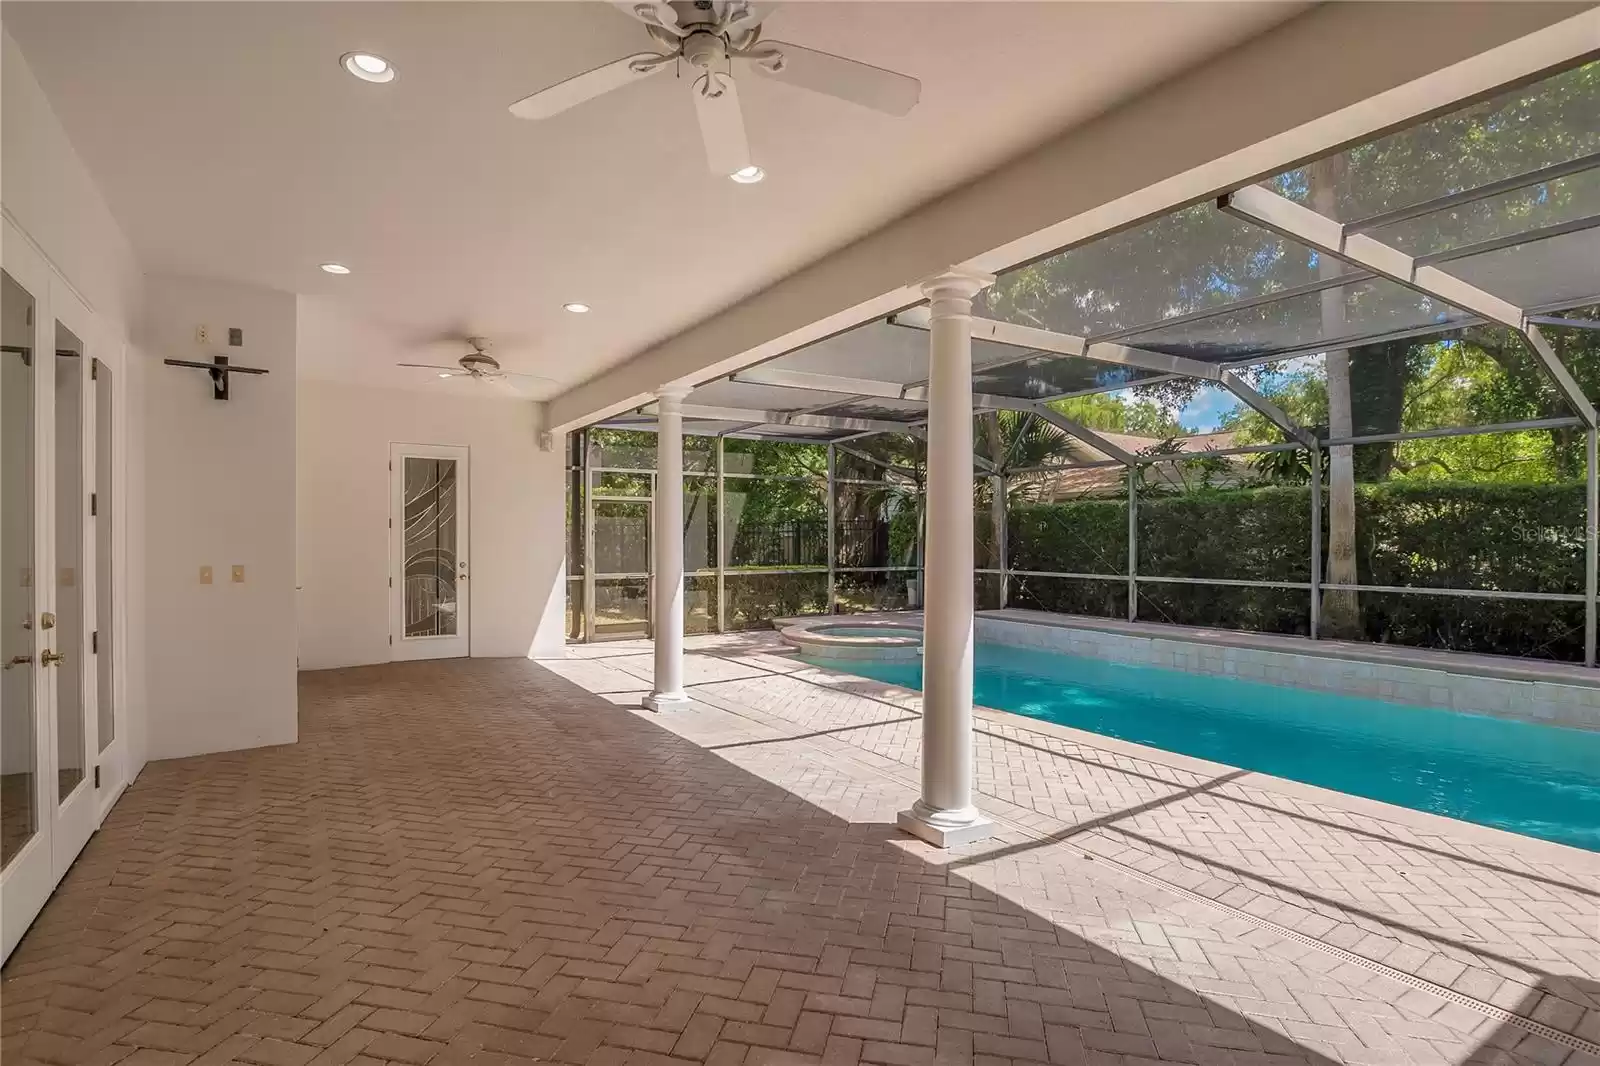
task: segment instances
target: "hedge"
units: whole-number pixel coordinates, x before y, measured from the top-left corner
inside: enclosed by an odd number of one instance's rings
[[[1357,486],[1357,571],[1360,584],[1578,594],[1584,590],[1584,487],[1581,483],[1511,484],[1392,482]],[[1139,575],[1308,582],[1310,573],[1309,488],[1276,487],[1209,490],[1139,500]],[[1486,653],[1582,660],[1583,604],[1399,594],[1360,594],[1360,640]],[[1012,570],[1124,573],[1127,559],[1127,512],[1124,500],[1087,499],[1070,502],[1014,506],[1009,513],[1008,557]],[[1144,619],[1281,633],[1305,633],[1309,627],[1309,596],[1304,591],[1140,582],[1139,616]],[[1012,581],[1011,605],[1123,618],[1126,611],[1126,586],[1114,581],[1018,578]],[[1323,566],[1328,541],[1324,500]]]

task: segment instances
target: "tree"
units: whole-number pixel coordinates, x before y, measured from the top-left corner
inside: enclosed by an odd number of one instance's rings
[[[1052,407],[1087,428],[1163,439],[1193,434],[1196,430],[1182,425],[1167,406],[1153,398],[1132,394],[1130,390],[1121,393],[1097,393],[1052,401]]]

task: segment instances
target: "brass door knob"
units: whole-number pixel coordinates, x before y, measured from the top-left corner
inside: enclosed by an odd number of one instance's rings
[[[26,665],[30,665],[34,658],[30,655],[15,655],[2,667],[7,670],[17,666]]]
[[[67,657],[65,653],[61,653],[46,651],[40,655],[40,664],[44,666],[57,665],[66,661]]]

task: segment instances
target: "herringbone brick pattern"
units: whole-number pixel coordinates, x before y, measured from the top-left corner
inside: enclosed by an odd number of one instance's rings
[[[1539,854],[1394,822],[1261,786],[1251,775],[1211,775],[1127,754],[1127,745],[1085,743],[1076,735],[995,711],[977,723],[977,782],[980,793],[1030,812],[1017,820],[1166,881],[1429,981],[1521,1013],[1593,1041],[1600,1040],[1600,901],[1593,864],[1575,870]],[[917,696],[878,683],[780,660],[772,636],[744,635],[737,639],[700,638],[698,659],[717,661],[700,666],[696,698],[794,731],[828,733],[812,742],[857,747],[908,769],[918,766]],[[604,650],[608,668],[648,678],[649,662],[627,658],[621,645]]]
[[[915,793],[898,739],[915,707],[836,687],[801,729],[715,694],[741,684],[767,695],[798,667],[757,643],[692,658],[697,705],[661,718],[622,708],[640,692],[636,650],[595,648],[549,669],[516,659],[417,663],[304,675],[298,745],[151,764],[124,796],[8,964],[0,988],[5,1063],[292,1066],[670,1062],[1075,1063],[1569,1062],[1565,1050],[1193,900],[1100,868],[1076,849],[1015,828],[961,853],[938,853],[893,831],[892,817]]]

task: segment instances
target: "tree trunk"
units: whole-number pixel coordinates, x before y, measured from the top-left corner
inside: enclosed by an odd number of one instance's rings
[[[1348,351],[1352,430],[1359,435],[1394,433],[1402,429],[1411,354],[1415,342],[1402,340],[1382,344],[1361,346]],[[1392,472],[1396,456],[1396,443],[1388,443],[1365,445],[1359,462],[1353,463],[1357,480],[1386,481]]]
[[[1355,487],[1353,447],[1346,445],[1329,448],[1328,513],[1329,526],[1326,586],[1357,584]],[[1327,351],[1326,363],[1330,437],[1341,438],[1353,435],[1349,351]],[[1357,593],[1324,588],[1322,599],[1321,632],[1333,637],[1354,638],[1361,632]],[[1312,163],[1307,170],[1312,208],[1325,216],[1336,217],[1337,188],[1345,162],[1338,156]],[[1328,288],[1321,292],[1322,335],[1335,338],[1346,333],[1343,288]],[[1342,264],[1323,254],[1318,259],[1319,276],[1326,278],[1345,272]]]
[[[999,570],[1003,556],[1002,540],[1005,535],[1006,503],[999,479],[992,479],[990,486],[990,522],[991,526],[990,547],[986,568]],[[999,413],[990,411],[982,415],[989,459],[997,474],[1003,470],[1006,459],[1007,443],[1002,437]]]

